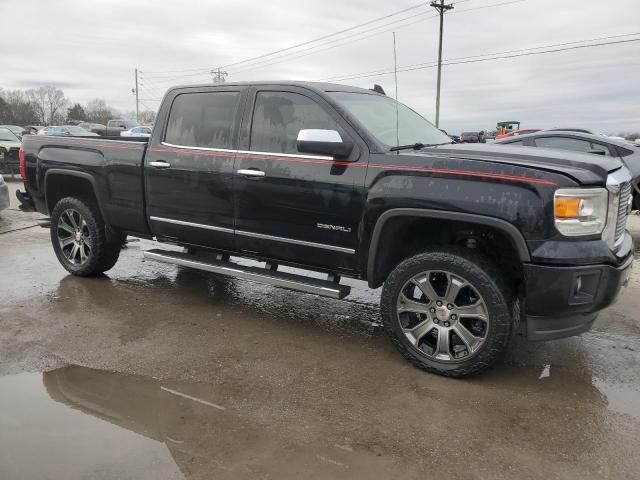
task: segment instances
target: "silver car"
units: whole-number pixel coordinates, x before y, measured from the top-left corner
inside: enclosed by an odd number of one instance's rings
[[[9,207],[10,202],[9,197],[9,192],[8,187],[3,178],[1,174],[0,176],[0,211],[5,209]]]

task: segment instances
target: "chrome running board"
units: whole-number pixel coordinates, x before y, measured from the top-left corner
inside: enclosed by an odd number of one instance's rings
[[[232,262],[199,257],[191,254],[154,249],[143,252],[144,258],[161,262],[187,267],[254,282],[266,284],[337,299],[342,299],[350,293],[350,287],[332,281],[306,277],[305,276],[282,272],[268,268],[244,266]]]

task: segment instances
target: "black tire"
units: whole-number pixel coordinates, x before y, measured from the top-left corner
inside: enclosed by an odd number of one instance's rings
[[[502,273],[489,259],[472,251],[454,248],[423,252],[405,260],[394,269],[385,281],[381,298],[381,315],[385,329],[400,352],[417,367],[426,371],[449,377],[466,377],[474,375],[486,369],[496,362],[506,351],[512,336],[513,324],[513,306],[514,298],[506,284]],[[481,295],[488,313],[488,325],[482,339],[484,343],[470,356],[448,362],[436,359],[419,349],[405,335],[398,312],[398,298],[408,282],[425,272],[444,271],[464,278]],[[447,339],[452,337],[447,332]]]
[[[113,230],[107,226],[94,199],[90,197],[66,197],[57,202],[52,212],[50,232],[52,244],[57,257],[62,266],[73,275],[82,276],[94,276],[99,275],[112,268],[118,259],[123,239],[123,235]],[[82,247],[86,258],[81,261],[75,254],[73,258],[80,260],[77,262],[72,261],[68,258],[70,251],[61,245],[61,240],[69,239],[68,231],[58,227],[62,215],[68,220],[68,211],[76,212],[83,218],[85,225],[82,230],[81,237],[92,248]]]

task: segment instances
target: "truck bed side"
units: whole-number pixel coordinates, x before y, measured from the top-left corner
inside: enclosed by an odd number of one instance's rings
[[[107,223],[113,227],[127,232],[145,236],[149,234],[145,214],[143,166],[147,146],[147,142],[140,139],[116,140],[101,138],[34,136],[25,136],[23,140],[25,155],[26,177],[25,186],[37,210],[44,214],[49,214],[56,202],[62,197],[80,194],[94,196]]]

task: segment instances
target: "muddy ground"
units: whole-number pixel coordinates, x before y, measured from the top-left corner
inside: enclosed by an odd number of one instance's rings
[[[58,263],[50,246],[48,231],[33,225],[40,215],[20,213],[15,205],[0,215],[0,479],[237,479],[434,478],[471,479],[640,479],[640,269],[636,268],[629,287],[617,304],[602,313],[593,331],[576,338],[532,345],[516,337],[506,359],[484,375],[468,380],[445,379],[413,369],[394,349],[378,324],[377,293],[357,283],[350,301],[336,301],[235,280],[227,280],[142,259],[141,249],[153,247],[153,242],[131,241],[114,269],[102,278],[84,279],[69,276]],[[640,216],[630,223],[640,244]]]

